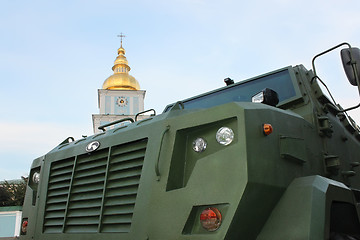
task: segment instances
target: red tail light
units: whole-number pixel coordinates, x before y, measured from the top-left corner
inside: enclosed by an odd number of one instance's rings
[[[208,231],[216,231],[220,226],[222,221],[222,217],[220,212],[217,208],[211,207],[202,211],[202,212],[200,215],[200,220],[202,227]]]
[[[26,234],[27,231],[28,221],[29,220],[25,219],[22,221],[21,229],[21,233],[23,234]]]

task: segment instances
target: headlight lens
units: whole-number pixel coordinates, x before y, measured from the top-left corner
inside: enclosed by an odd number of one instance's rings
[[[206,143],[205,139],[201,138],[198,138],[193,141],[193,149],[194,151],[199,153],[205,151],[205,150],[207,146],[207,141]]]
[[[40,180],[40,173],[39,172],[35,172],[32,177],[33,182],[36,184],[38,184]]]
[[[263,103],[264,99],[264,95],[263,91],[262,91],[258,93],[252,97],[252,102],[255,103]]]
[[[234,138],[234,134],[233,130],[227,127],[222,127],[217,131],[216,136],[216,138],[217,142],[223,145],[228,145],[232,142]]]
[[[222,216],[220,212],[217,208],[211,207],[202,211],[202,212],[200,215],[200,222],[203,228],[207,230],[208,231],[215,231],[220,227],[222,220]]]
[[[256,94],[252,97],[252,102],[257,103],[261,103],[276,107],[275,106],[279,103],[279,100],[278,93],[272,89],[266,88],[260,92]]]

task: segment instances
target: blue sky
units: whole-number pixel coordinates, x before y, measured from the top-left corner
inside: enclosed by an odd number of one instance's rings
[[[333,0],[296,0],[292,1],[282,0],[268,1],[264,0],[244,1],[229,0],[217,1],[210,0],[136,1],[109,0],[89,1],[48,1],[2,0],[0,10],[0,98],[1,102],[0,179],[11,179],[26,175],[33,159],[44,154],[69,136],[79,137],[92,134],[91,114],[98,113],[97,100],[97,89],[101,88],[103,82],[110,74],[120,41],[116,36],[122,31],[125,35],[124,44],[132,75],[139,81],[142,89],[146,90],[145,109],[154,108],[159,112],[169,103],[223,86],[223,79],[229,77],[238,81],[286,66],[302,64],[310,70],[312,56],[346,40],[355,46],[360,46],[360,20],[358,13],[360,2],[356,0],[349,0],[345,3]],[[360,99],[356,88],[350,86],[344,76],[338,51],[317,60],[318,73],[326,83],[340,104],[346,107],[357,104]],[[360,123],[360,109],[349,113]]]

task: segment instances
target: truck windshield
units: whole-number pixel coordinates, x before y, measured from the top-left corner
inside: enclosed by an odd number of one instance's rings
[[[259,92],[266,88],[269,88],[277,92],[279,97],[279,105],[284,101],[296,96],[296,92],[294,88],[289,69],[285,69],[280,71],[266,75],[247,80],[207,93],[182,101],[185,109],[192,109],[207,108],[223,104],[230,102],[251,102],[252,97]],[[166,107],[164,111],[165,112],[169,111],[174,104],[171,104]]]

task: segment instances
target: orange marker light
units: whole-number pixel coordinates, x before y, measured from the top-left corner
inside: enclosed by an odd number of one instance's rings
[[[263,124],[263,132],[266,136],[272,133],[273,132],[273,128],[271,124]]]

